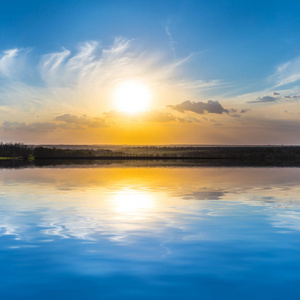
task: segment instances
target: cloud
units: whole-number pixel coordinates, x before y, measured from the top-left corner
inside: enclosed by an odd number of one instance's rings
[[[259,97],[255,100],[251,101],[246,102],[248,103],[268,103],[273,102],[279,99],[279,98],[271,96],[262,96],[264,97]]]
[[[279,96],[282,95],[278,92],[273,92],[273,96],[264,96],[256,98],[256,100],[252,100],[247,102],[248,103],[273,103],[278,101],[279,100],[292,100],[296,101],[300,99],[300,95],[285,95]]]
[[[124,122],[122,121],[145,122],[155,122],[159,123],[174,122],[189,122],[187,123],[196,122],[200,122],[200,121],[194,118],[186,117],[182,118],[182,117],[175,116],[175,115],[169,112],[162,111],[156,110],[152,110],[154,111],[151,111],[140,113],[136,115],[132,115],[121,112],[115,111],[104,112],[103,115],[107,118],[113,121],[114,123],[119,121]]]
[[[92,118],[85,116],[87,115],[79,116],[69,114],[65,114],[57,117],[52,121],[36,122],[28,123],[22,122],[18,122],[4,121],[2,127],[4,131],[32,132],[49,132],[58,129],[68,130],[94,128],[104,128],[110,126],[106,120],[102,118]]]
[[[109,125],[105,119],[101,118],[90,118],[85,115],[79,116],[69,114],[65,114],[55,118],[55,121],[63,122],[81,127],[83,127],[98,128],[109,127]]]
[[[229,110],[223,108],[223,107],[218,101],[208,100],[207,103],[203,102],[196,102],[186,101],[176,105],[168,105],[168,107],[183,113],[186,111],[190,111],[195,113],[198,114],[212,113],[216,114],[229,113]]]
[[[6,78],[0,82],[0,104],[8,106],[19,107],[21,112],[28,111],[52,110],[52,112],[65,111],[77,114],[80,107],[84,114],[92,110],[106,111],[112,108],[112,91],[117,83],[123,80],[134,79],[139,79],[153,90],[160,90],[157,95],[165,98],[166,93],[172,99],[171,93],[175,94],[177,89],[183,93],[187,90],[193,88],[201,89],[211,86],[217,87],[221,83],[217,80],[207,81],[195,81],[183,80],[179,78],[179,68],[190,60],[191,56],[178,59],[172,59],[162,52],[151,53],[141,50],[132,40],[117,38],[113,44],[108,46],[92,41],[80,44],[75,51],[63,48],[62,50],[35,57],[35,52],[31,50],[29,54],[21,49],[12,49],[4,51],[2,57],[0,53],[0,77]],[[165,94],[161,93],[162,89],[166,90]]]
[[[49,121],[28,123],[22,122],[18,122],[4,121],[1,129],[5,131],[24,132],[53,132],[58,129],[63,130],[79,130],[94,129],[105,128],[115,126],[115,124],[123,124],[124,122],[137,122],[141,123],[148,122],[162,123],[173,122],[184,122],[189,123],[196,122],[200,122],[198,119],[188,117],[184,118],[176,116],[169,112],[155,110],[134,115],[130,115],[116,111],[104,112],[101,117],[90,117],[86,115],[82,115],[66,114],[57,116],[54,120]]]
[[[296,101],[300,99],[300,95],[288,95],[280,96],[280,93],[278,92],[273,92],[273,96],[265,96],[256,98],[256,100],[252,100],[247,102],[248,103],[273,103],[279,100],[294,100]]]
[[[204,80],[196,80],[192,81],[180,80],[182,81],[178,81],[177,85],[183,88],[188,89],[204,89],[220,87],[225,85],[226,84],[224,81],[220,80],[212,80],[208,81]]]
[[[198,123],[201,121],[195,118],[192,118],[188,116],[184,117],[179,117],[172,114],[171,113],[162,111],[154,110],[155,111],[146,112],[142,114],[140,119],[141,121],[154,122],[164,123],[167,122],[178,122],[185,123],[183,122],[190,123],[194,122]]]
[[[275,214],[271,217],[271,221],[272,225],[273,226],[277,228],[286,228],[292,230],[300,231],[300,216],[298,211],[294,211],[290,209],[286,211],[282,211],[279,213]]]
[[[14,122],[4,121],[2,127],[4,131],[21,131],[38,132],[42,132],[51,131],[57,128],[57,126],[55,123],[49,122],[36,122],[27,124],[23,122]]]
[[[290,100],[299,100],[300,99],[300,95],[287,95],[282,97],[285,99]]]
[[[142,119],[149,122],[165,122],[176,121],[179,119],[173,115],[173,114],[165,112],[156,111],[152,111],[150,112],[145,113],[142,115]],[[181,120],[183,120],[182,118]]]
[[[176,56],[175,41],[174,40],[168,25],[166,26],[165,27],[165,31],[168,37],[169,41],[169,45],[172,51],[173,55],[173,57],[177,57]]]
[[[276,88],[277,87],[295,83],[299,81],[300,79],[300,57],[296,57],[296,58],[279,65],[276,69],[275,73],[269,77],[270,81],[274,82]]]
[[[242,113],[248,113],[246,112],[251,111],[251,109],[242,109],[241,108],[240,113],[244,114]]]
[[[0,76],[3,77],[10,77],[14,63],[14,59],[17,55],[19,51],[18,49],[12,49],[4,51],[2,56],[0,59]]]

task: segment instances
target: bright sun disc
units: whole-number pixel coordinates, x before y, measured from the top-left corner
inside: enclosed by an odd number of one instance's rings
[[[136,81],[127,81],[121,83],[117,85],[114,96],[117,109],[124,112],[129,113],[134,113],[141,112],[146,110],[149,104],[150,100],[150,92],[146,85],[143,84]]]

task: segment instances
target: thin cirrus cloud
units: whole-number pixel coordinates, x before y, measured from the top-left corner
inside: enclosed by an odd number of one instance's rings
[[[203,80],[184,80],[179,77],[178,68],[191,59],[191,55],[182,59],[170,59],[160,52],[154,53],[148,53],[135,46],[134,41],[118,38],[112,45],[105,47],[96,42],[81,43],[75,51],[63,48],[62,51],[50,53],[38,57],[34,56],[35,52],[22,49],[5,50],[0,58],[0,105],[20,107],[21,110],[46,110],[58,111],[75,112],[85,107],[87,114],[96,107],[101,111],[112,109],[111,96],[112,90],[117,82],[133,78],[144,80],[154,89],[167,88],[171,94],[174,86],[184,90],[201,89],[222,86],[223,82],[216,80],[207,81]]]
[[[15,59],[18,54],[19,50],[17,49],[12,49],[2,52],[5,54],[1,57],[0,62],[0,78],[6,77],[10,77],[12,75],[12,71],[14,62]]]
[[[275,73],[267,78],[272,82],[273,82],[275,87],[278,87],[287,85],[295,83],[299,81],[300,79],[300,56],[289,61],[279,65],[276,69]]]
[[[190,89],[208,89],[212,88],[221,87],[227,85],[227,83],[221,80],[212,80],[208,81],[202,80],[197,80],[191,81],[181,80],[183,81],[178,81],[177,85],[181,87],[187,88]]]

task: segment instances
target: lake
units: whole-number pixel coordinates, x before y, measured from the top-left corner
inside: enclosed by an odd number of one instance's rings
[[[247,299],[298,299],[300,295],[300,168],[221,167],[141,165],[114,163],[109,165],[79,165],[34,167],[13,169],[3,168],[0,172],[0,299],[8,300],[13,299]]]

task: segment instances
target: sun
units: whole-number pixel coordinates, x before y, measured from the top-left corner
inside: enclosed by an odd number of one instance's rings
[[[149,88],[144,84],[140,82],[133,80],[125,81],[118,84],[115,89],[114,95],[114,99],[117,110],[120,111],[132,114],[144,111],[146,110],[150,102],[151,98],[151,94]]]

